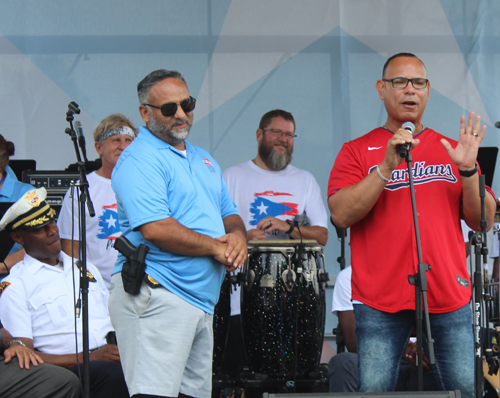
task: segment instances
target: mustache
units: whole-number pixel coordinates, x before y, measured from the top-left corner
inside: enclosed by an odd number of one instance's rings
[[[176,120],[173,124],[172,126],[183,125],[181,124],[186,124],[190,125],[189,120],[189,119],[185,118],[187,119],[176,119]]]
[[[57,235],[57,238],[51,241],[48,245],[51,245],[56,242],[60,240],[59,235]]]

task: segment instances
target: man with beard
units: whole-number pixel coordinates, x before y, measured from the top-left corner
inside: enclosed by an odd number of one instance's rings
[[[229,194],[218,165],[208,152],[192,145],[186,139],[192,124],[195,99],[190,96],[185,80],[178,71],[157,70],[148,75],[138,85],[139,111],[147,127],[140,127],[138,137],[121,155],[112,173],[112,186],[116,194],[121,233],[135,246],[144,245],[150,249],[145,259],[145,277],[137,295],[124,292],[121,274],[125,258],[119,255],[111,280],[109,305],[112,322],[116,330],[125,377],[131,396],[185,396],[211,397],[213,330],[212,317],[226,270],[234,270],[244,263],[247,253],[245,229]]]
[[[321,197],[320,188],[312,174],[290,165],[295,137],[295,122],[291,113],[278,109],[267,112],[262,116],[256,135],[258,146],[257,156],[252,160],[231,167],[223,172],[223,177],[247,229],[247,240],[266,240],[299,239],[301,234],[303,239],[313,239],[324,246],[328,239],[327,214]],[[299,221],[300,231],[293,224],[294,219]]]
[[[313,239],[323,246],[327,243],[328,234],[327,223],[327,214],[321,196],[320,188],[312,174],[291,165],[295,132],[295,122],[292,114],[283,110],[277,109],[268,112],[262,116],[256,135],[258,146],[258,153],[254,159],[231,167],[222,174],[246,228],[248,240],[264,240]],[[225,362],[224,370],[234,376],[241,362],[242,353],[237,348],[243,346],[234,340],[240,333],[231,333],[225,352]],[[239,329],[240,292],[238,287],[231,295],[231,329]],[[299,227],[295,226],[294,221],[298,223]]]

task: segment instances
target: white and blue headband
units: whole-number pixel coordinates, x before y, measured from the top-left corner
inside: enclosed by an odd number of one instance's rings
[[[128,126],[121,126],[121,127],[111,130],[107,130],[103,132],[100,136],[98,140],[99,143],[103,143],[107,138],[117,135],[125,135],[130,137],[135,140],[136,136],[136,135],[133,129]]]

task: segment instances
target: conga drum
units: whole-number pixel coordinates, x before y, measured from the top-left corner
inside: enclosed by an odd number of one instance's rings
[[[325,306],[325,283],[320,275],[324,273],[324,260],[321,247],[314,241],[305,241],[299,246],[299,240],[267,241],[249,241],[248,259],[244,266],[243,272],[246,280],[241,289],[241,315],[245,348],[250,361],[250,369],[256,373],[267,375],[270,380],[288,380],[294,378],[309,378],[310,373],[318,371],[324,334]]]

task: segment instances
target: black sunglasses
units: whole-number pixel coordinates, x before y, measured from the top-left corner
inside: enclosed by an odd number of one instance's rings
[[[159,109],[164,117],[170,117],[176,115],[178,105],[175,103],[167,103],[160,106],[161,107],[145,103],[144,105]],[[196,99],[190,96],[190,97],[184,100],[179,104],[185,114],[186,113],[193,111],[195,107],[196,103]]]

